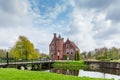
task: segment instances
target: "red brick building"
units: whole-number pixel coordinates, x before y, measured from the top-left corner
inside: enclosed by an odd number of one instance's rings
[[[56,32],[55,34],[54,32],[54,36],[52,41],[49,46],[49,53],[52,60],[63,60],[67,59],[72,60],[74,59],[74,53],[77,51],[79,51],[79,49],[75,44],[75,43],[71,41],[68,39],[67,38],[66,42],[64,42],[64,38],[61,38],[60,34],[57,38]]]

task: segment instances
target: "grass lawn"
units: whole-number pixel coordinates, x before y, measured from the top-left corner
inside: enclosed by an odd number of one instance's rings
[[[96,79],[92,78],[82,77],[71,76],[59,74],[46,72],[34,71],[26,71],[25,69],[25,71],[14,69],[6,68],[2,69],[4,68],[0,68],[0,80],[108,80],[106,79]]]
[[[64,62],[65,61],[61,62],[54,62],[52,66],[55,68],[59,68],[60,70],[60,68],[64,69],[68,69],[73,70],[71,69],[76,70],[82,69],[87,67],[87,65],[85,65],[83,61],[70,61]]]

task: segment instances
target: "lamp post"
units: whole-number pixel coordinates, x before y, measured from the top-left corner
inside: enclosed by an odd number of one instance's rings
[[[9,54],[7,50],[6,55],[6,60],[7,66],[9,63],[9,55],[7,54]]]
[[[10,46],[7,51],[6,49],[6,62],[8,66],[9,64],[9,53],[11,49]]]
[[[2,49],[0,54],[1,56],[0,60],[1,58],[1,64],[2,62],[2,57],[3,59],[2,55],[3,57],[3,51]]]

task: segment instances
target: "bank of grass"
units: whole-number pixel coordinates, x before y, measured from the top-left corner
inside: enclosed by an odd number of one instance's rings
[[[81,77],[71,76],[59,74],[46,72],[32,71],[24,71],[15,69],[5,68],[7,69],[3,68],[5,69],[1,68],[0,71],[0,80],[108,80],[110,79],[105,79],[95,78]]]
[[[83,69],[87,67],[88,66],[84,64],[84,61],[60,61],[58,62],[54,62],[52,66],[55,68],[64,69],[76,70]]]

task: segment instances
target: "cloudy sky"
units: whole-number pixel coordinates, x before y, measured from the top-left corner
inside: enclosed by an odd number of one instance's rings
[[[103,46],[109,47],[109,48],[114,46],[116,47],[120,47],[120,0],[0,0],[0,48],[4,49],[8,49],[9,47],[13,47],[19,35],[23,35],[27,37],[31,42],[33,42],[36,48],[40,49],[40,52],[43,52],[48,53],[48,47],[53,37],[53,33],[61,34],[65,39],[68,37],[77,44],[81,51],[85,51],[94,50],[94,48],[105,47]]]

